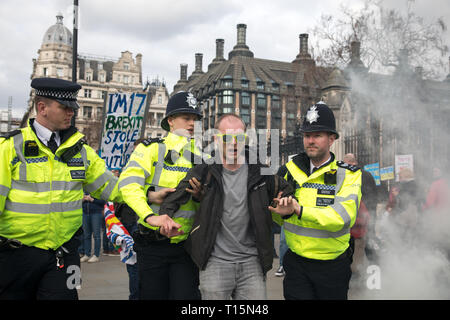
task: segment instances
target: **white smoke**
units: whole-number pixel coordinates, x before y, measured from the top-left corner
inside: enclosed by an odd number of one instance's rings
[[[380,203],[376,228],[380,247],[377,251],[379,259],[367,263],[376,267],[369,268],[365,265],[362,281],[357,287],[353,281],[352,299],[450,299],[450,207],[437,212],[422,209],[422,205],[426,197],[430,183],[433,181],[432,170],[435,165],[441,166],[442,171],[446,173],[445,165],[449,163],[445,151],[450,142],[448,123],[437,121],[443,108],[436,108],[436,104],[443,105],[447,104],[445,96],[434,96],[435,92],[424,89],[430,84],[414,78],[414,74],[410,72],[404,74],[398,73],[377,83],[364,80],[364,76],[352,82],[354,90],[368,105],[359,104],[355,106],[355,112],[370,113],[371,117],[383,121],[383,134],[394,131],[396,138],[391,158],[383,156],[383,166],[394,165],[392,155],[397,154],[414,154],[414,181],[417,187],[416,195],[410,198],[406,206],[389,215],[385,211],[386,197],[382,198]],[[359,123],[360,127],[367,124]]]
[[[450,248],[448,236],[449,216],[442,212],[434,214],[415,211],[411,209],[407,212],[403,212],[397,217],[383,217],[378,225],[379,234],[383,242],[379,253],[380,257],[378,263],[380,274],[380,286],[374,297],[382,299],[450,299],[450,263],[448,259]]]

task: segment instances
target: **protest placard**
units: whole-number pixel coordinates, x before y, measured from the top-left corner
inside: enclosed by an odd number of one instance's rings
[[[106,98],[102,130],[102,137],[100,154],[101,158],[105,160],[108,169],[122,169],[126,164],[133,150],[133,145],[136,140],[142,136],[145,129],[145,115],[147,111],[150,99],[147,93],[130,92],[128,93],[109,93]]]
[[[377,162],[378,163],[368,164],[364,166],[364,170],[370,172],[372,175],[374,179],[377,186],[378,186],[381,184],[380,177],[379,163]]]
[[[387,166],[389,167],[380,168],[380,175],[381,181],[391,180],[395,178],[394,171],[394,166]]]
[[[414,176],[413,156],[414,155],[411,154],[407,155],[395,155],[395,167],[396,181],[400,181],[412,179]]]

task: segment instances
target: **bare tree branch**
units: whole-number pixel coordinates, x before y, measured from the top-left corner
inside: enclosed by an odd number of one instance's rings
[[[399,52],[404,49],[408,54],[408,60],[411,67],[423,67],[423,75],[430,78],[444,77],[443,68],[446,64],[449,47],[443,40],[443,33],[447,31],[447,26],[441,17],[437,18],[434,22],[428,23],[414,12],[414,0],[406,0],[406,11],[401,13],[396,10],[385,8],[382,0],[366,0],[362,9],[356,11],[343,4],[340,5],[341,16],[334,16],[323,14],[315,27],[310,31],[316,40],[314,45],[315,53],[318,63],[328,66],[344,67],[349,63],[351,56],[351,41],[357,41],[361,42],[361,58],[364,64],[369,68],[379,72],[387,72],[399,64]]]

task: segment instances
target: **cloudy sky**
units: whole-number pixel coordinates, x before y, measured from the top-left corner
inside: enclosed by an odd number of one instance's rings
[[[247,24],[247,44],[254,53],[254,57],[285,61],[292,61],[298,53],[299,47],[298,34],[307,32],[316,25],[322,14],[338,14],[339,4],[344,3],[356,9],[362,6],[363,0],[320,0],[312,1],[290,0],[153,0],[149,1],[141,0],[95,0],[89,1],[79,0],[79,17],[78,52],[118,58],[124,50],[143,54],[143,80],[158,77],[165,80],[170,92],[178,79],[180,63],[188,63],[188,76],[193,72],[195,61],[195,53],[203,53],[203,70],[206,71],[207,66],[215,56],[215,38],[225,38],[225,58],[236,43],[236,24],[241,23]],[[72,31],[72,0],[1,0],[0,8],[0,109],[6,109],[9,95],[13,97],[14,116],[21,117],[25,109],[30,90],[30,77],[32,70],[32,59],[37,57],[46,30],[56,22],[56,13],[61,12],[64,16],[64,25]],[[418,14],[428,19],[442,18],[450,26],[450,0],[416,0],[415,5]],[[396,0],[384,0],[386,5],[400,9],[404,8],[404,2]],[[450,45],[449,31],[446,32],[447,45]]]

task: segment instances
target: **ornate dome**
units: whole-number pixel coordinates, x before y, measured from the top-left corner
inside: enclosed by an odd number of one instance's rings
[[[62,13],[58,13],[56,17],[57,19],[56,24],[52,25],[46,32],[43,39],[43,44],[49,44],[47,43],[58,44],[64,44],[72,47],[72,34],[68,28],[63,25],[63,17]]]

